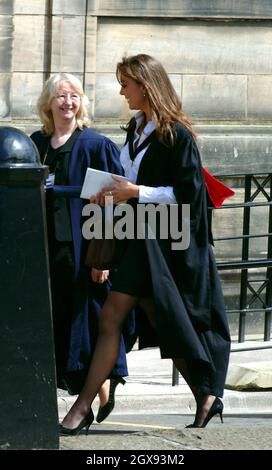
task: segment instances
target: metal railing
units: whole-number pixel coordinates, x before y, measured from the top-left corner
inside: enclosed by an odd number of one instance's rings
[[[219,271],[231,271],[236,270],[240,271],[240,285],[239,308],[227,310],[227,314],[239,314],[238,343],[245,342],[246,319],[248,314],[256,314],[260,312],[264,312],[264,330],[263,341],[265,342],[270,341],[271,336],[272,298],[272,173],[256,173],[252,174],[236,174],[220,175],[219,178],[240,178],[244,179],[244,203],[225,204],[218,209],[212,208],[208,210],[222,211],[229,209],[243,209],[243,216],[242,231],[241,235],[230,236],[214,238],[215,245],[217,241],[223,241],[242,240],[241,258],[237,261],[217,262],[217,267]],[[268,206],[268,231],[265,233],[250,233],[252,217],[251,210],[254,207],[264,207]],[[249,245],[250,239],[256,239],[261,238],[267,239],[266,248],[266,258],[250,259],[249,252]],[[250,279],[249,275],[250,271],[259,268],[265,268],[265,277],[257,279]],[[179,373],[173,364],[172,379],[172,385],[178,385]],[[242,350],[259,349],[271,347],[263,343],[263,346],[254,347],[243,347]],[[258,301],[260,305],[258,308],[253,308],[253,304]],[[262,196],[262,201],[255,201],[260,196]],[[259,284],[256,288],[254,284]],[[232,353],[236,350],[232,348]]]
[[[260,311],[265,311],[264,334],[264,341],[269,341],[271,336],[272,287],[272,184],[272,173],[267,175],[259,174],[248,174],[244,175],[244,203],[240,204],[224,204],[219,210],[243,208],[243,219],[242,234],[239,236],[231,236],[213,239],[216,241],[242,239],[242,251],[240,260],[233,262],[221,262],[217,263],[218,270],[232,270],[236,269],[241,270],[240,293],[240,304],[239,309],[233,310],[229,310],[228,313],[239,313],[239,321],[238,342],[245,342],[245,335],[246,317],[248,313],[256,313]],[[269,206],[268,225],[268,232],[250,234],[251,210],[254,207],[264,207]],[[267,238],[267,244],[266,248],[267,254],[266,258],[253,259],[249,259],[249,240],[256,238]],[[248,271],[257,268],[266,268],[266,276],[261,279],[250,280]],[[262,306],[256,309],[250,307],[258,300]],[[256,198],[261,194],[265,200],[257,203]],[[257,288],[253,285],[257,283],[262,284]],[[232,177],[235,175],[227,175],[227,177]]]

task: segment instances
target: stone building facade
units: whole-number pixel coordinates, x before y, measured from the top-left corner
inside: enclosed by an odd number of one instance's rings
[[[215,174],[237,174],[247,172],[271,172],[272,142],[272,0],[20,0],[0,0],[0,124],[18,127],[29,133],[40,126],[34,108],[45,79],[52,73],[62,71],[74,73],[83,81],[86,92],[90,99],[90,112],[96,128],[120,144],[124,138],[119,125],[128,121],[129,113],[125,99],[119,96],[119,86],[115,77],[115,66],[122,56],[143,52],[153,55],[161,61],[169,73],[175,88],[182,99],[184,110],[195,125],[199,138],[199,145],[204,163]],[[234,214],[230,211],[219,211],[214,218],[214,227],[218,237],[231,231],[235,235],[241,233],[241,213]],[[217,257],[224,259],[233,259],[241,257],[241,240],[216,245]],[[266,242],[262,239],[254,239],[251,244],[252,256],[266,252]],[[254,215],[254,230],[258,230],[267,218],[267,210],[263,209]],[[237,187],[236,200],[241,201],[243,196],[239,189],[239,177],[226,180]],[[231,299],[236,288],[230,280],[227,286]]]
[[[90,112],[96,124],[121,142],[122,138],[118,131],[119,123],[126,121],[129,115],[125,101],[119,95],[119,86],[115,78],[115,64],[123,55],[144,52],[159,58],[170,74],[173,83],[183,102],[184,110],[196,124],[203,158],[207,166],[218,173],[254,171],[258,158],[258,169],[262,171],[270,167],[272,147],[271,127],[272,117],[272,1],[266,0],[115,0],[0,0],[0,125],[15,125],[29,131],[37,125],[35,110],[35,103],[44,81],[50,73],[61,71],[73,72],[82,79],[91,102]]]

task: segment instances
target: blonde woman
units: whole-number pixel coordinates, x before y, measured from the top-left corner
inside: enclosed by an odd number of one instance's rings
[[[109,272],[88,268],[84,264],[84,255],[86,248],[86,242],[82,236],[81,230],[82,206],[87,202],[79,198],[65,198],[62,194],[81,188],[87,168],[90,167],[119,174],[123,171],[119,161],[119,149],[111,140],[91,130],[87,112],[88,99],[83,90],[80,80],[72,74],[58,73],[51,76],[46,82],[38,101],[37,107],[42,125],[41,130],[30,135],[38,148],[42,163],[49,166],[50,175],[46,194],[49,252],[54,331],[57,383],[59,388],[67,389],[71,394],[79,394],[84,383],[97,336],[97,326],[99,313],[110,287]],[[119,356],[98,392],[100,399],[100,407],[97,419],[101,423],[114,407],[114,392],[117,384],[125,381],[121,378],[127,375],[126,353],[123,339],[121,339]]]

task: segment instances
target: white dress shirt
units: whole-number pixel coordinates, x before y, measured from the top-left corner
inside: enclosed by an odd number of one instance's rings
[[[177,203],[173,190],[173,187],[169,186],[153,187],[139,185],[139,203],[152,203],[175,204]],[[143,157],[150,144],[150,143],[139,152],[134,160],[131,160],[129,152],[129,143],[127,143],[121,151],[120,160],[126,176],[131,183],[136,183],[138,173],[140,164]],[[136,122],[136,126],[133,143],[133,148],[137,147],[152,133],[155,128],[153,119],[147,123],[140,136],[137,131],[144,118],[144,112],[140,111],[135,115]]]

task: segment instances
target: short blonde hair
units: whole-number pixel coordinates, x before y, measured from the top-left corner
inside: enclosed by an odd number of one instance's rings
[[[91,123],[88,114],[87,108],[89,104],[89,99],[85,94],[80,80],[74,75],[67,73],[57,73],[50,76],[46,81],[40,96],[37,102],[37,111],[42,124],[42,130],[45,134],[50,135],[54,132],[55,128],[53,116],[49,106],[51,101],[56,94],[61,82],[64,81],[70,84],[80,96],[80,106],[76,118],[77,125],[81,130],[84,126],[89,127]]]

